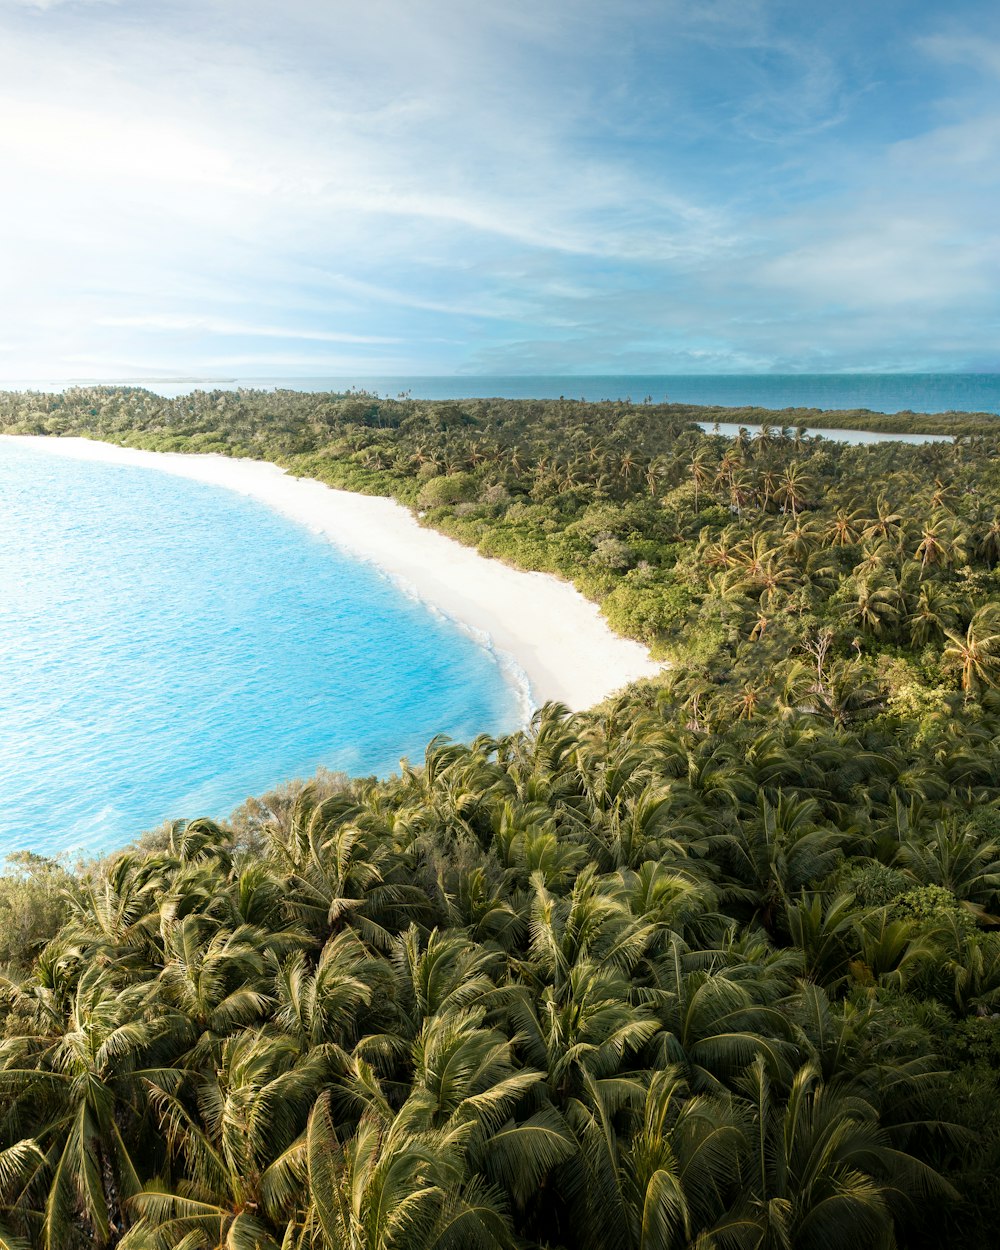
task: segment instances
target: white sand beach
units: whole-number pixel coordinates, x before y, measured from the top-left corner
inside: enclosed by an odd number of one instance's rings
[[[313,480],[295,478],[271,463],[222,456],[139,451],[87,439],[5,436],[15,442],[59,456],[154,469],[229,489],[260,501],[324,537],[350,555],[368,561],[424,603],[481,635],[499,656],[526,676],[534,705],[559,699],[575,711],[588,708],[634,679],[655,675],[660,667],[639,643],[621,638],[611,630],[597,608],[570,585],[548,574],[519,571],[420,525],[410,511],[393,500],[333,489]]]

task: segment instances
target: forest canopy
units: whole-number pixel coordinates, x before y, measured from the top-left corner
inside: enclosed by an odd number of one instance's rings
[[[441,404],[373,396],[219,391],[166,400],[139,389],[95,389],[0,396],[4,432],[93,436],[140,447],[256,456],[345,488],[393,495],[480,552],[572,580],[619,629],[672,661],[666,673],[582,714],[549,704],[522,734],[429,744],[423,761],[386,780],[324,776],[249,801],[224,825],[189,814],[102,862],[75,869],[22,855],[1,882],[0,1246],[409,1250],[521,1247],[531,1250],[816,1250],[992,1244],[1000,1228],[1000,536],[999,425],[988,415],[889,418],[898,427],[954,434],[951,442],[849,446],[810,437],[805,427],[874,420],[874,414],[769,414],[759,435],[724,439],[694,425],[717,417],[684,406],[483,400]]]

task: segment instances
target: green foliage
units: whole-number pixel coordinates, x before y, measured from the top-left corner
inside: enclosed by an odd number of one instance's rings
[[[954,930],[961,942],[966,940],[976,931],[976,924],[972,913],[962,905],[951,891],[941,886],[932,884],[909,889],[891,902],[891,914],[895,917],[913,922],[918,929],[934,931],[944,926]]]
[[[580,715],[549,705],[524,733],[428,746],[423,765],[382,781],[327,775],[246,801],[226,828],[205,820],[170,822],[135,846],[77,873],[25,858],[1,882],[0,1245],[63,1248],[319,1250],[712,1250],[925,1248],[996,1241],[1000,1155],[1000,692],[1000,440],[993,417],[785,413],[757,438],[722,439],[693,428],[707,413],[684,405],[408,401],[367,396],[215,391],[169,400],[123,387],[0,398],[0,428],[61,435],[82,432],[135,446],[265,457],[337,487],[392,495],[482,553],[565,577],[602,606],[612,626],[671,656],[665,676]],[[954,445],[845,447],[808,438],[798,425],[859,426],[962,433]]]
[[[988,1005],[1000,988],[1000,943],[943,885],[912,886],[908,872],[866,858],[891,824],[900,847],[965,847],[938,837],[971,826],[972,799],[945,790],[930,814],[953,816],[925,828],[922,807],[899,807],[899,785],[922,770],[927,750],[903,729],[891,744],[875,725],[854,731],[806,712],[761,724],[733,714],[724,726],[698,730],[671,700],[633,694],[582,716],[549,705],[526,734],[429,745],[423,766],[381,782],[327,775],[242,804],[230,830],[207,821],[177,822],[78,877],[62,928],[4,988],[5,1036],[0,1049],[0,1216],[11,1233],[40,1248],[124,1245],[415,1246],[697,1247],[726,1227],[745,1228],[748,1246],[764,1245],[777,1210],[790,1243],[808,1250],[829,1245],[828,1202],[857,1247],[932,1246],[946,1225],[984,1230],[967,1196],[988,1197],[992,1180],[969,1145],[974,1130],[990,1152],[1000,1137],[994,1099],[973,1131],[968,1100],[987,1086],[997,1040]],[[957,739],[1000,781],[1000,734]],[[983,816],[971,833],[974,856],[946,861],[981,874],[994,822]],[[935,1047],[948,1052],[953,1075],[936,1072]]]
[[[687,617],[691,601],[690,592],[675,580],[667,577],[655,580],[642,570],[634,570],[632,575],[617,584],[604,600],[603,609],[610,625],[619,633],[653,644],[660,638],[674,634],[679,623]]]
[[[1000,1016],[972,1017],[958,1021],[950,1029],[948,1040],[949,1059],[956,1068],[968,1064],[983,1065],[993,1073],[995,1078],[1000,1074]]]
[[[883,864],[862,862],[851,866],[843,875],[844,883],[853,894],[860,908],[867,910],[900,903],[907,892],[916,889],[904,873]]]
[[[8,872],[0,878],[0,965],[24,970],[66,919],[69,909],[69,896],[75,884],[74,878],[60,864],[41,856],[23,852],[7,857]]]
[[[418,504],[424,508],[444,507],[468,501],[475,496],[477,485],[476,479],[471,473],[457,472],[430,477],[421,487],[418,497]]]

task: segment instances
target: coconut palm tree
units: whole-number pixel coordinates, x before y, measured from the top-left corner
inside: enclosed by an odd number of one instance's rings
[[[760,792],[756,818],[742,821],[735,830],[717,840],[718,853],[723,857],[735,879],[751,891],[762,923],[768,931],[773,931],[781,907],[791,897],[823,880],[839,863],[851,841],[850,833],[823,825],[815,798],[800,799],[779,789],[774,802]]]
[[[951,518],[939,511],[922,524],[917,544],[913,554],[914,561],[918,563],[923,575],[929,565],[938,565],[946,567],[950,562],[950,546],[949,541],[951,526]]]
[[[197,1074],[178,1067],[149,1078],[150,1100],[166,1140],[175,1178],[170,1186],[155,1182],[133,1190],[128,1202],[138,1221],[123,1243],[123,1248],[227,1245],[275,1250],[303,1202],[302,1177],[308,1116],[330,1073],[329,1058],[319,1050],[302,1057],[293,1039],[250,1028],[224,1042],[217,1071]]]
[[[142,1159],[152,1142],[138,1137],[135,1131],[144,1120],[147,1081],[155,1077],[160,1064],[178,1054],[186,1034],[183,1018],[162,1008],[152,1009],[154,986],[148,983],[117,984],[105,968],[92,963],[82,973],[63,1021],[53,1021],[50,1029],[7,1038],[0,1046],[0,1090],[7,1113],[32,1125],[33,1152],[40,1159],[23,1194],[25,1217],[37,1211],[36,1243],[46,1250],[63,1250],[81,1237],[98,1247],[115,1245],[130,1220],[129,1202],[141,1186]]]
[[[837,509],[826,528],[826,542],[833,547],[845,547],[850,546],[858,542],[865,527],[865,521],[864,514],[859,510],[846,507],[842,507]]]
[[[800,512],[807,508],[815,487],[807,470],[801,462],[793,460],[787,467],[781,477],[774,492],[775,501],[782,507],[783,511],[790,511],[794,521]]]
[[[635,1111],[636,1127],[615,1161],[623,1220],[615,1243],[629,1250],[678,1250],[697,1244],[712,1245],[714,1233],[721,1232],[734,1196],[734,1184],[746,1146],[745,1129],[740,1114],[729,1099],[708,1094],[694,1095],[677,1068],[652,1073],[642,1105]]]
[[[888,1134],[880,1124],[876,1106],[859,1094],[826,1086],[814,1065],[806,1064],[796,1073],[786,1099],[777,1094],[763,1059],[756,1059],[741,1084],[754,1118],[750,1138],[754,1145],[745,1176],[748,1196],[739,1213],[743,1229],[753,1229],[751,1244],[769,1250],[783,1250],[790,1246],[807,1250],[895,1243],[895,1219],[909,1196],[930,1192],[941,1197],[954,1197],[954,1190],[932,1169],[894,1147]]]
[[[974,541],[974,548],[976,552],[991,567],[995,567],[1000,560],[1000,514],[995,513],[984,520]]]
[[[1000,683],[1000,607],[989,602],[975,611],[964,633],[946,629],[945,633],[948,643],[943,652],[944,663],[959,671],[961,689],[969,694],[983,687],[997,687]]]
[[[853,598],[842,606],[842,615],[847,622],[855,623],[867,632],[877,635],[892,632],[900,613],[900,595],[898,586],[884,575],[880,578],[873,576],[861,577],[853,581]]]
[[[896,854],[896,861],[915,882],[922,885],[932,884],[943,887],[955,897],[987,910],[995,909],[1000,888],[1000,840],[981,833],[971,826],[961,827],[957,821],[938,821],[926,836],[909,840],[901,845]]]
[[[920,584],[917,599],[907,621],[911,643],[915,648],[942,641],[949,627],[955,623],[956,607],[954,597],[947,587],[936,581],[925,581]]]
[[[875,514],[869,521],[863,531],[864,538],[870,539],[874,538],[883,541],[889,541],[897,535],[903,524],[904,519],[903,515],[892,508],[884,494],[880,494],[876,500]]]
[[[385,1103],[369,1108],[353,1133],[342,1140],[334,1120],[328,1095],[317,1101],[310,1118],[306,1141],[310,1201],[304,1227],[321,1236],[319,1244],[343,1250],[457,1250],[466,1245],[502,1250],[515,1245],[498,1193],[476,1179],[465,1176],[463,1131],[426,1130],[419,1099],[410,1099],[394,1116]]]
[[[766,1000],[771,996],[758,978],[744,980],[741,969],[705,968],[698,952],[692,951],[678,939],[674,939],[667,954],[656,966],[655,973],[663,1031],[658,1044],[659,1066],[677,1065],[695,1090],[724,1094],[757,1054],[765,1053],[775,1069],[784,1069],[791,1054],[789,1026],[778,1008]]]

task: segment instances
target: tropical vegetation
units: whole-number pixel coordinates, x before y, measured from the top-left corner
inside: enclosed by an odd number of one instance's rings
[[[584,713],[548,704],[524,732],[460,744],[437,740],[390,779],[321,776],[248,801],[223,825],[191,814],[78,871],[24,854],[0,884],[0,1246],[295,1250],[606,1250],[872,1250],[994,1244],[1000,1208],[1000,495],[997,434],[975,417],[948,443],[839,446],[790,425],[728,440],[695,427],[704,415],[675,405],[481,402],[438,404],[365,396],[206,392],[171,402],[134,389],[2,397],[0,422],[7,431],[98,436],[140,446],[262,456],[338,485],[394,494],[433,524],[487,553],[573,579],[618,627],[672,660],[665,674]]]

